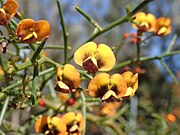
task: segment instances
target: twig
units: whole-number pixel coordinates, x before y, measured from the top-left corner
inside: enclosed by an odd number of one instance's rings
[[[83,111],[84,124],[83,135],[85,135],[86,129],[86,100],[84,95],[83,90],[80,90],[80,94],[82,101],[82,113]]]
[[[68,61],[67,57],[68,43],[68,33],[66,29],[64,21],[63,12],[61,8],[60,1],[58,0],[56,0],[58,8],[59,14],[61,21],[60,23],[62,27],[63,32],[64,44],[64,63],[67,63]]]
[[[75,9],[83,16],[95,27],[100,31],[102,30],[101,26],[99,26],[99,24],[93,19],[88,15],[81,9],[77,6],[74,6]]]
[[[5,102],[1,111],[0,120],[0,127],[1,127],[4,116],[6,112],[6,110],[8,106],[9,100],[9,96],[7,96]]]

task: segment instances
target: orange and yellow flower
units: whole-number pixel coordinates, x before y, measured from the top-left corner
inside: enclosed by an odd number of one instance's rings
[[[152,14],[149,13],[147,14],[143,12],[138,12],[135,16],[134,22],[136,22],[132,24],[132,26],[142,32],[150,31],[154,31],[155,27],[156,17]]]
[[[57,70],[56,84],[55,89],[55,90],[60,91],[66,93],[76,92],[74,91],[79,87],[80,83],[80,74],[74,66],[70,64],[66,64],[65,66],[64,64],[64,67],[59,66]]]
[[[18,2],[17,4],[16,0],[7,0],[0,9],[0,25],[5,25],[3,26],[7,25],[8,21],[11,20],[16,13],[18,8]]]
[[[84,127],[84,121],[83,117],[81,113],[67,112],[69,113],[64,114],[61,119],[66,123],[67,131],[66,130],[66,135],[81,135],[81,133]]]
[[[32,19],[25,19],[21,21],[20,21],[17,27],[16,34],[20,39],[23,42],[29,44],[36,43],[34,42],[41,41],[43,39],[48,37],[50,33],[50,26],[48,22],[44,20],[36,21],[35,21]]]
[[[122,75],[125,80],[127,84],[127,90],[124,96],[123,97],[123,98],[127,97],[131,97],[134,96],[135,93],[138,87],[138,73],[137,73],[133,75],[134,74],[130,71],[127,71],[122,74]]]
[[[120,101],[120,100],[124,95],[125,94],[127,89],[127,85],[125,80],[122,75],[117,73],[112,75],[110,75],[106,73],[101,73],[97,75],[89,82],[88,89],[90,96],[99,98],[103,101]]]
[[[74,55],[74,59],[75,63],[81,66],[85,69],[90,73],[94,73],[99,70],[100,71],[108,71],[112,69],[115,64],[116,60],[114,55],[112,51],[109,46],[108,46],[104,44],[98,44],[98,45],[94,42],[88,42],[83,45],[78,49],[76,51]]]
[[[38,133],[43,133],[47,135],[64,135],[66,132],[66,125],[64,121],[60,118],[56,116],[52,117],[52,118],[49,116],[41,116],[43,117],[39,117],[35,123],[35,131]]]
[[[171,33],[171,19],[169,18],[161,17],[157,19],[155,27],[155,33],[160,36],[165,36]]]

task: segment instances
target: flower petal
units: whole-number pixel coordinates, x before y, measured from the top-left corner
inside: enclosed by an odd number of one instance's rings
[[[108,71],[112,69],[115,64],[116,60],[114,54],[110,48],[110,47],[104,44],[99,44],[97,49],[96,52],[96,58],[99,70],[100,71]]]
[[[12,19],[12,17],[16,14],[18,7],[18,3],[14,0],[7,0],[7,3],[6,1],[2,7],[6,13],[7,18],[8,20]]]
[[[4,10],[5,9],[0,8],[0,25],[4,25],[3,26],[7,25],[7,19],[6,14]]]
[[[116,90],[112,89],[120,99],[124,94],[125,94],[127,89],[127,85],[125,80],[121,74],[115,73],[117,74],[113,74],[110,79],[111,80],[111,84],[114,84],[116,86]]]
[[[58,132],[59,132],[58,135],[64,135],[66,131],[66,123],[60,118],[56,116],[51,119],[51,124],[54,125]]]
[[[63,69],[63,73],[62,76],[63,82],[67,85],[72,89],[75,89],[79,87],[80,83],[80,74],[74,66],[70,64],[66,64]]]
[[[84,61],[84,60],[88,58],[88,57],[93,55],[91,54],[95,52],[97,48],[97,44],[94,42],[89,42],[87,43],[86,43],[79,48],[78,48],[74,54],[74,59],[75,63],[81,66],[84,66],[82,65]]]
[[[30,29],[34,26],[35,22],[34,20],[30,19],[22,19],[24,20],[20,21],[17,27],[16,34],[17,36],[21,37],[22,41],[27,35],[31,34],[31,33]]]
[[[50,122],[51,117],[50,119],[50,116],[43,116],[39,118],[38,118],[36,122],[35,123],[35,130],[37,133],[41,133],[45,132],[43,130],[45,129],[43,129],[47,124],[49,120]]]
[[[108,90],[108,86],[106,85],[108,85],[110,81],[109,76],[110,78],[110,75],[106,73],[101,73],[97,75],[90,81],[90,82],[88,86],[88,89],[90,96],[95,97],[102,97]]]
[[[62,116],[62,119],[66,124],[67,125],[71,124],[75,119],[75,113],[73,112],[69,112],[67,113]]]
[[[41,21],[37,21],[34,26],[34,30],[37,34],[37,41],[40,41],[44,38],[48,37],[50,34],[50,26],[48,22],[44,20],[39,20]]]

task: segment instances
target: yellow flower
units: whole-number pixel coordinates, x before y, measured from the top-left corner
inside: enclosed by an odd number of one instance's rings
[[[132,26],[142,32],[150,31],[154,31],[155,27],[155,25],[156,19],[154,15],[149,13],[147,14],[143,12],[138,12],[135,16],[134,22],[137,24],[134,24],[133,22]]]
[[[43,133],[47,135],[64,135],[66,131],[66,125],[64,121],[60,118],[56,116],[52,117],[52,118],[49,116],[41,116],[43,117],[39,117],[36,122],[35,125],[35,131],[38,133]]]
[[[75,92],[75,90],[79,87],[80,83],[80,74],[73,65],[69,64],[67,64],[63,67],[59,66],[57,70],[56,84],[55,89],[55,90],[60,91],[66,93]]]
[[[16,13],[18,8],[18,2],[17,4],[16,0],[7,0],[0,9],[0,25],[5,25],[3,26],[7,25],[8,21],[11,20]]]
[[[124,96],[122,97],[130,97],[134,96],[135,93],[138,87],[138,73],[137,73],[133,75],[133,73],[131,71],[127,71],[122,74],[122,75],[124,78],[127,84],[127,90]]]
[[[48,22],[44,20],[36,21],[35,21],[32,19],[25,19],[21,21],[20,21],[17,27],[16,34],[20,39],[23,42],[29,44],[36,43],[34,42],[40,41],[44,38],[48,37],[50,33],[50,26]]]
[[[126,81],[124,80],[123,76],[117,73],[110,76],[109,74],[105,73],[101,73],[97,75],[89,82],[88,89],[90,96],[94,97],[101,98],[102,101],[119,101],[124,94],[126,93],[127,87]]]
[[[155,33],[160,36],[165,36],[171,33],[171,19],[169,18],[161,17],[157,19],[155,27]]]
[[[85,69],[90,73],[94,73],[99,70],[100,71],[108,71],[112,69],[116,62],[115,57],[111,49],[107,45],[103,44],[98,44],[98,45],[94,42],[89,42],[83,45],[78,49],[76,51],[74,55],[74,59],[75,63],[81,66]]]
[[[81,133],[84,127],[84,121],[83,117],[81,113],[67,112],[69,113],[64,114],[61,119],[66,123],[67,130],[66,134],[69,135],[81,135]]]

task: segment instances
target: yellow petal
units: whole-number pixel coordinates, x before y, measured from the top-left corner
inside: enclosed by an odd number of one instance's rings
[[[70,64],[66,64],[63,69],[63,72],[62,77],[64,84],[65,82],[67,86],[68,85],[71,89],[77,89],[79,87],[80,83],[80,74],[74,66]]]
[[[33,37],[33,33],[28,34],[25,38],[24,36],[23,40],[31,39],[29,38]]]
[[[162,27],[157,33],[159,35],[161,35],[165,33],[167,29],[166,27]]]
[[[102,97],[108,90],[108,85],[110,82],[110,78],[109,80],[110,75],[106,73],[101,73],[97,75],[90,81],[90,82],[88,86],[88,91],[90,95],[90,96],[95,97]]]
[[[111,96],[116,97],[114,98],[119,99],[114,91],[110,90],[106,92],[102,98],[102,101],[109,99]]]
[[[66,124],[67,125],[71,124],[75,119],[75,113],[73,112],[69,112],[67,113],[62,116],[62,119]]]
[[[127,71],[123,73],[122,74],[122,75],[126,81],[126,82],[128,85],[131,81],[131,77],[132,79],[133,73],[131,71]]]
[[[60,118],[56,116],[51,119],[51,123],[54,127],[55,125],[56,130],[60,133],[57,135],[64,135],[66,131],[66,125],[64,121]]]
[[[69,130],[70,132],[74,132],[74,131],[78,130],[78,125],[73,125]]]
[[[57,69],[57,73],[56,74],[57,76],[56,81],[58,81],[62,80],[63,68],[64,67],[59,66]]]
[[[114,90],[114,88],[111,89],[117,93],[115,94],[119,97],[117,98],[120,98],[125,94],[127,89],[127,85],[125,80],[121,74],[115,73],[117,74],[113,74],[110,79],[111,80],[111,84],[114,84],[116,86]]]
[[[43,129],[48,123],[48,122],[51,118],[48,116],[43,116],[39,118],[38,118],[36,122],[35,123],[35,131],[38,133],[42,133],[44,129]]]
[[[99,44],[96,51],[95,55],[95,59],[96,58],[99,70],[100,71],[107,71],[111,70],[114,66],[116,62],[116,60],[114,54],[109,46],[108,46],[104,44]]]
[[[135,90],[134,90],[130,87],[129,86],[126,92],[123,96],[124,97],[130,97],[134,96],[135,92]]]
[[[81,66],[82,66],[83,63],[85,59],[86,59],[90,56],[92,56],[94,52],[95,52],[97,48],[97,44],[93,42],[90,42],[86,43],[76,50],[74,54],[74,59],[75,63]]]
[[[66,84],[61,81],[59,81],[58,84],[59,88],[65,89],[69,90],[69,88]]]

